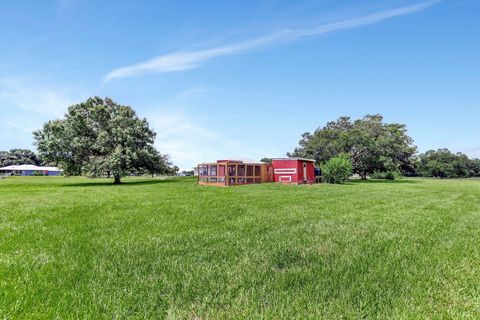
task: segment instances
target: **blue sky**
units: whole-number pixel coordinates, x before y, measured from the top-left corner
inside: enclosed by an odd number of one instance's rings
[[[411,0],[317,1],[110,1],[82,0],[39,1],[2,1],[0,16],[0,150],[16,147],[33,148],[32,132],[48,120],[61,117],[69,105],[95,95],[111,97],[118,102],[134,107],[140,116],[146,117],[157,133],[157,148],[182,168],[189,168],[198,162],[231,157],[261,158],[284,155],[295,147],[301,135],[343,115],[359,118],[366,114],[381,113],[387,122],[405,122],[420,151],[444,147],[480,158],[480,0],[415,1]]]

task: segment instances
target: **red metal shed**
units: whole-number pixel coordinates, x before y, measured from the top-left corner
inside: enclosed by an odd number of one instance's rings
[[[298,158],[273,158],[272,161],[272,166],[274,169],[274,181],[276,182],[298,184],[311,184],[315,183],[315,173],[314,160],[310,159]]]

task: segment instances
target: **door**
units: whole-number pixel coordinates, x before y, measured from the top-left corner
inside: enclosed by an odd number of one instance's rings
[[[305,162],[303,162],[303,182],[306,183],[307,181],[307,163]]]

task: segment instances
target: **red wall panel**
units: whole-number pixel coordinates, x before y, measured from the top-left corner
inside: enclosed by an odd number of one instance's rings
[[[274,182],[291,183],[296,183],[300,184],[305,183],[304,178],[304,163],[306,164],[306,168],[307,174],[306,179],[306,183],[315,183],[314,168],[314,164],[312,161],[308,161],[299,159],[273,159],[272,164],[274,171]]]

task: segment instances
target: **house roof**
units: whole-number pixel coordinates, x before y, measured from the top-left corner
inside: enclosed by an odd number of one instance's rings
[[[272,160],[295,160],[304,161],[315,162],[315,160],[314,159],[302,158],[296,157],[292,157],[294,158],[272,158]]]
[[[227,162],[225,161],[232,162],[246,163],[255,164],[262,164],[262,162],[260,161],[249,158],[241,157],[230,157],[226,158],[217,160],[217,162],[221,161],[222,162]]]
[[[23,164],[25,165],[13,165],[0,168],[1,171],[50,171],[62,171],[62,170],[56,167],[46,167],[33,165],[27,164]]]
[[[217,161],[205,162],[199,164],[213,164],[221,162],[235,162],[247,164],[263,164],[263,162],[257,160],[241,157],[228,157],[230,158],[226,158],[215,160]]]

